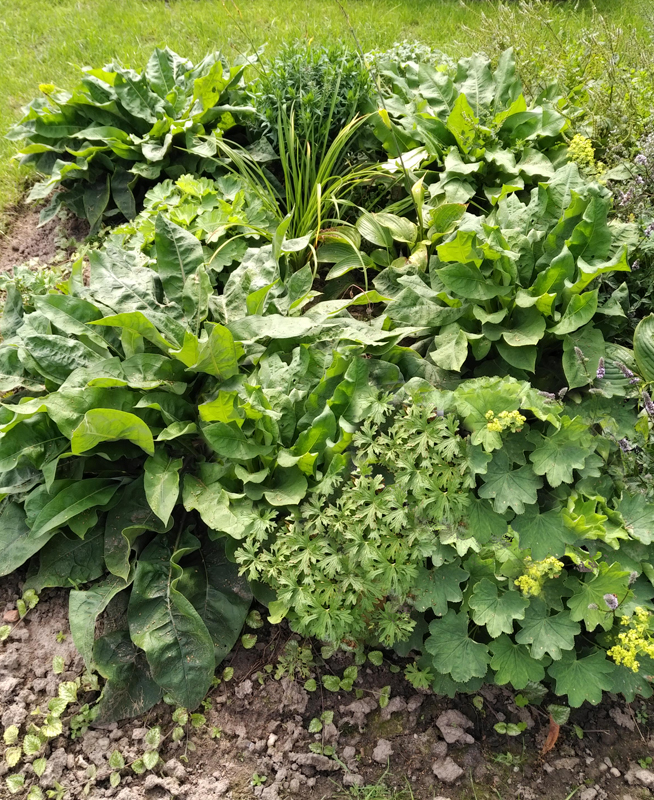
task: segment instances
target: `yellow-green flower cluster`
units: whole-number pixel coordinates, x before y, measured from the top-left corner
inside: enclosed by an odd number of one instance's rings
[[[549,557],[543,560],[534,562],[529,556],[524,561],[525,570],[524,574],[515,580],[515,584],[525,596],[537,596],[541,594],[545,580],[557,577],[565,565],[554,557]]]
[[[517,410],[509,412],[505,411],[500,412],[497,417],[491,409],[484,416],[488,420],[487,427],[489,431],[497,432],[501,432],[508,429],[513,432],[519,432],[527,419]]]
[[[595,152],[592,143],[590,139],[580,134],[576,134],[572,139],[568,147],[568,159],[576,164],[586,171],[598,177],[606,171],[606,165],[599,161],[595,161]]]
[[[640,665],[636,657],[640,654],[654,658],[654,641],[650,632],[650,614],[641,607],[636,607],[633,617],[623,617],[621,623],[629,628],[618,635],[618,643],[606,652],[617,664],[621,664],[635,672],[638,672]]]

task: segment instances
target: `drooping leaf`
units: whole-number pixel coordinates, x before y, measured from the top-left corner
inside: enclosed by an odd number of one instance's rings
[[[98,671],[106,680],[98,705],[96,721],[101,724],[107,724],[145,713],[161,699],[164,690],[152,679],[144,653],[133,644],[127,630],[118,630],[104,635],[95,641],[93,648],[93,661]]]
[[[157,272],[161,278],[167,298],[181,306],[184,286],[188,277],[194,273],[204,262],[202,247],[198,239],[188,231],[173,222],[161,213],[156,217],[155,230],[155,243],[157,256],[156,265]]]
[[[86,590],[72,590],[69,595],[69,620],[72,639],[78,651],[83,658],[87,669],[91,670],[93,666],[93,648],[95,637],[95,628],[98,615],[104,611],[112,599],[121,591],[129,586],[130,580],[126,581],[116,576],[112,575]]]
[[[39,567],[37,572],[28,578],[25,587],[34,589],[38,593],[49,587],[69,587],[95,580],[103,574],[103,531],[98,526],[83,539],[58,533],[48,541],[39,553]]]
[[[30,537],[35,539],[64,525],[79,514],[92,508],[105,506],[112,498],[120,485],[117,481],[98,478],[91,478],[78,481],[62,489],[42,508],[33,523]]]
[[[82,421],[73,432],[71,439],[71,451],[76,455],[86,452],[102,442],[122,440],[127,440],[142,448],[147,453],[152,456],[154,452],[154,446],[152,434],[145,422],[135,415],[128,412],[112,409],[95,408],[86,412]]]
[[[5,499],[0,507],[0,577],[8,575],[21,566],[44,546],[54,534],[54,530],[36,539],[30,537],[30,528],[27,524],[25,512],[22,505]]]
[[[164,448],[156,450],[154,454],[145,461],[144,470],[144,486],[146,497],[150,506],[154,512],[161,520],[166,525],[178,500],[179,490],[179,472],[183,464],[183,459],[170,457]]]
[[[252,599],[252,595],[247,581],[238,574],[238,567],[226,558],[222,542],[218,541],[205,540],[199,550],[191,556],[191,560],[185,568],[183,577],[180,583],[180,589],[193,606],[204,622],[213,640],[216,667],[224,659],[234,646],[243,627]]]
[[[128,609],[128,617],[131,639],[145,652],[153,679],[181,706],[193,711],[201,701],[210,687],[214,671],[214,644],[206,625],[192,605],[179,591],[177,585],[183,572],[177,561],[185,551],[173,552],[162,537],[157,537],[147,546],[139,558]]]

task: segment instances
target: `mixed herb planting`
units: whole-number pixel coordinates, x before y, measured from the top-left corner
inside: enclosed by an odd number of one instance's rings
[[[509,49],[493,64],[480,54],[453,64],[427,50],[400,48],[372,56],[293,45],[268,64],[228,65],[216,55],[195,66],[168,50],[156,50],[142,75],[116,66],[88,71],[73,95],[47,87],[11,135],[28,141],[21,152],[46,178],[31,193],[40,200],[56,188],[46,219],[63,204],[88,218],[93,230],[115,218],[121,225],[103,229],[99,245],[71,264],[68,279],[31,292],[8,280],[0,350],[1,575],[27,566],[23,612],[46,587],[70,587],[70,630],[88,669],[104,677],[102,694],[88,715],[104,723],[142,712],[162,699],[194,711],[212,685],[216,668],[236,644],[254,599],[268,608],[268,619],[336,649],[392,648],[411,659],[406,679],[441,694],[476,691],[484,682],[509,685],[537,703],[548,690],[571,706],[600,702],[604,691],[649,698],[654,670],[654,498],[651,485],[654,349],[650,267],[652,142],[628,163],[601,164],[582,129],[585,105],[552,86],[535,97],[524,92]],[[95,638],[96,620],[119,595],[125,599],[124,628]]]

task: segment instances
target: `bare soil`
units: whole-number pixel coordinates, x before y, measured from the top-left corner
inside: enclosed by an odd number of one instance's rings
[[[8,221],[6,234],[0,234],[0,273],[9,271],[15,266],[35,259],[38,264],[49,264],[61,249],[61,242],[70,239],[82,241],[88,233],[88,223],[70,214],[64,221],[55,218],[39,228],[40,206],[20,204],[3,212]]]
[[[324,663],[315,644],[315,665],[309,669],[319,686],[315,693],[304,690],[305,677],[274,676],[279,659],[293,634],[283,625],[259,630],[257,645],[248,651],[239,645],[222,666],[233,666],[234,676],[211,691],[204,714],[207,722],[197,729],[189,726],[188,739],[172,742],[172,708],[162,702],[143,717],[90,729],[76,740],[62,735],[47,746],[48,767],[39,781],[28,762],[23,768],[27,785],[34,780],[46,791],[57,781],[67,789],[66,799],[114,797],[118,800],[160,800],[171,797],[200,800],[224,797],[228,800],[299,798],[306,800],[339,797],[351,787],[385,781],[388,786],[412,792],[414,800],[483,800],[498,798],[565,800],[573,791],[579,800],[637,800],[651,796],[648,786],[654,786],[654,773],[643,767],[654,753],[654,704],[637,701],[629,705],[610,695],[599,707],[574,710],[554,749],[544,757],[539,756],[549,728],[549,716],[541,707],[516,708],[511,691],[496,686],[482,689],[483,706],[478,710],[468,695],[450,699],[415,691],[391,666],[408,663],[389,652],[382,666],[363,665],[352,691],[332,693],[320,688],[322,674],[341,674],[353,657],[341,652]],[[16,723],[24,734],[37,707],[45,708],[61,680],[72,680],[83,672],[83,664],[72,643],[67,621],[67,591],[50,589],[0,648],[0,717],[3,728]],[[164,736],[159,767],[140,776],[125,767],[119,787],[110,787],[108,759],[118,749],[128,764],[143,756],[146,729],[160,724]],[[13,611],[21,585],[16,575],[0,580],[0,615]],[[528,723],[524,736],[513,738],[497,734],[492,726],[502,720]],[[328,709],[333,711],[333,721],[317,734],[309,734],[309,723]],[[336,753],[330,757],[309,751],[310,744],[331,745]],[[390,704],[381,709],[378,700],[382,687],[391,685]],[[62,656],[66,668],[60,676],[53,672],[53,657]],[[81,694],[79,703],[92,702],[98,693]],[[580,740],[572,724],[580,726],[584,735]],[[2,781],[0,797],[9,797]],[[2,762],[0,775],[10,772]]]

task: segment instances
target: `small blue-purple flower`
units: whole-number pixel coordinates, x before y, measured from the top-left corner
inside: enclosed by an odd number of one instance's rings
[[[642,397],[643,407],[647,413],[650,417],[654,417],[654,403],[651,398],[651,397],[647,391],[642,391]]]
[[[606,373],[605,366],[604,358],[600,357],[597,370],[596,377],[599,380],[603,379]]]
[[[644,154],[640,153],[635,157],[634,161],[637,165],[642,166],[646,166],[648,161],[646,156]]]

